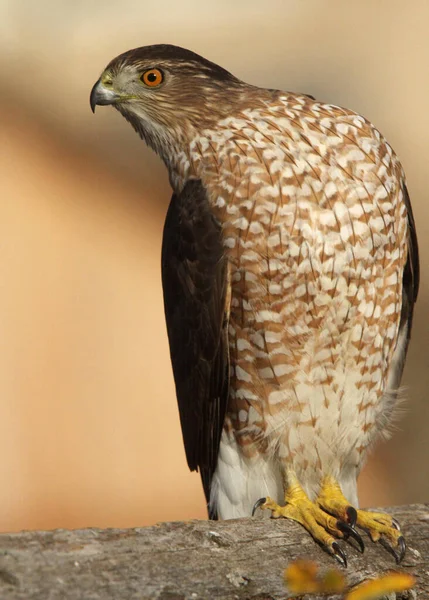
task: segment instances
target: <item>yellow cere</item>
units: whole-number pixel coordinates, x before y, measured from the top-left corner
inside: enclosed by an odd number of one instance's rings
[[[108,87],[112,85],[112,78],[110,74],[108,73],[103,73],[103,74],[101,77],[101,81],[104,86]]]

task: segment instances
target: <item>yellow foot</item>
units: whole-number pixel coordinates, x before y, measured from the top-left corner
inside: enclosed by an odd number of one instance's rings
[[[254,505],[253,514],[257,508],[267,509],[272,511],[272,517],[277,518],[282,517],[291,519],[300,523],[312,536],[318,542],[344,566],[347,567],[347,555],[335,539],[347,539],[351,536],[358,543],[361,551],[363,552],[364,548],[363,542],[359,534],[348,524],[329,514],[315,503],[310,501],[304,491],[298,483],[294,481],[294,484],[289,487],[285,497],[286,505],[280,506],[270,498],[262,498]]]
[[[395,558],[398,564],[404,558],[406,548],[404,539],[400,531],[398,523],[388,514],[357,510],[351,506],[344,496],[338,483],[332,477],[326,477],[323,481],[319,495],[315,502],[311,502],[296,479],[288,474],[289,486],[285,495],[285,506],[280,506],[270,498],[262,498],[256,502],[252,514],[259,508],[271,510],[273,518],[285,517],[301,523],[310,534],[330,553],[334,555],[341,564],[347,567],[347,555],[335,539],[352,539],[356,541],[362,553],[364,549],[364,542],[355,528],[356,525],[367,531],[373,542],[379,541]]]
[[[398,564],[401,562],[405,554],[406,546],[398,523],[394,518],[387,514],[354,509],[344,496],[338,483],[331,477],[326,477],[322,483],[321,490],[316,501],[321,508],[331,514],[346,522],[353,528],[357,525],[368,533],[373,542],[379,541],[395,558]]]

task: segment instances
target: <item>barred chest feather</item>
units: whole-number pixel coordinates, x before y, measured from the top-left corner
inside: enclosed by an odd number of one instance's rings
[[[403,199],[403,171],[391,148],[367,120],[351,111],[315,102],[307,97],[279,93],[276,102],[266,103],[225,119],[193,140],[188,154],[182,154],[179,172],[182,177],[199,176],[207,188],[214,213],[223,226],[224,247],[230,262],[231,295],[229,325],[231,380],[229,406],[218,462],[233,447],[243,462],[262,461],[261,477],[277,481],[268,463],[291,464],[311,495],[322,473],[330,470],[336,477],[355,480],[369,445],[386,424],[392,403],[389,399],[389,368],[398,340],[402,287],[402,274],[406,258],[407,215]]]

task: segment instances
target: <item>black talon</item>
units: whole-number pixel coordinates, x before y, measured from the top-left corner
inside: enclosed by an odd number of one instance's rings
[[[339,545],[337,542],[333,542],[332,545],[333,553],[338,562],[344,567],[347,568],[347,556],[345,552]]]
[[[397,564],[401,563],[405,555],[406,549],[406,544],[405,540],[403,536],[398,537],[398,549],[399,551],[397,557],[395,551],[395,557],[397,561]]]
[[[387,539],[381,538],[379,541],[382,546],[394,557],[397,564],[399,564],[403,559],[405,555],[406,549],[406,545],[404,537],[400,536],[398,539],[398,552],[385,540]]]
[[[266,502],[266,498],[264,497],[265,498],[261,498],[255,502],[255,503],[252,510],[252,517],[253,517],[257,509],[261,506]]]
[[[347,540],[350,536],[358,543],[360,552],[364,553],[365,548],[363,540],[359,533],[351,526],[346,523],[342,521],[337,521],[336,525],[339,530],[344,534],[344,539]]]
[[[354,507],[350,506],[349,505],[346,509],[346,513],[349,525],[353,528],[356,524],[357,520],[357,511]]]
[[[392,526],[399,531],[401,531],[401,528],[399,523],[396,519],[392,517]]]

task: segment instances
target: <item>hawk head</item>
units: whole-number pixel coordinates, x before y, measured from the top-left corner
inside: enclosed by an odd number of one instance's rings
[[[128,120],[143,139],[166,160],[172,149],[178,147],[198,130],[224,117],[229,116],[241,93],[247,86],[221,67],[188,50],[170,45],[154,45],[139,48],[123,53],[110,62],[92,89],[90,97],[91,108],[94,112],[96,105],[112,105]]]

